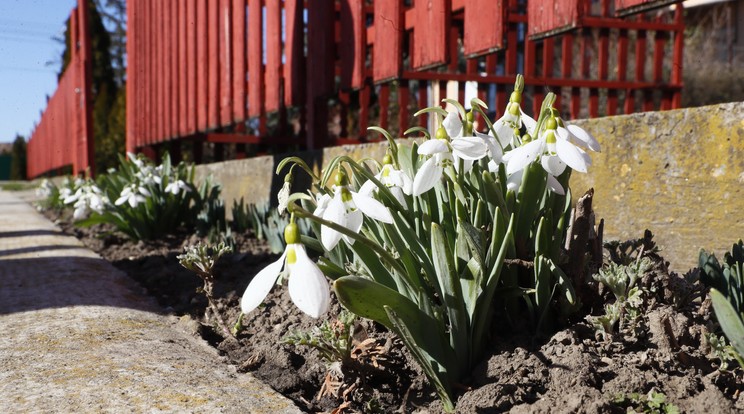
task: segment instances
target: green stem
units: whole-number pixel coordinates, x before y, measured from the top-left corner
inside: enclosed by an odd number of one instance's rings
[[[295,204],[292,204],[290,208],[292,212],[300,217],[308,218],[320,224],[328,227],[361,243],[370,248],[378,254],[382,260],[386,262],[397,271],[401,274],[406,274],[405,268],[386,250],[371,240],[336,223],[326,220],[314,215],[310,212]]]

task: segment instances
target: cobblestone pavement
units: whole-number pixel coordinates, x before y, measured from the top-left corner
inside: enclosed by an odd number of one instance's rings
[[[0,413],[48,412],[81,413],[89,412],[136,413],[144,412],[245,413],[301,413],[294,404],[248,374],[238,373],[235,368],[223,363],[214,349],[180,329],[176,317],[160,314],[158,309],[128,277],[86,248],[75,238],[64,234],[15,193],[0,191],[0,335]]]

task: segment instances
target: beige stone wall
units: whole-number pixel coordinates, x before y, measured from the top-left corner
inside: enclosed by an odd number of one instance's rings
[[[713,251],[719,256],[744,234],[744,199],[742,191],[744,183],[744,102],[689,109],[611,117],[577,122],[597,137],[602,145],[602,153],[593,155],[594,164],[588,174],[575,173],[572,178],[572,188],[576,196],[591,187],[595,188],[595,212],[605,219],[605,240],[639,238],[649,228],[673,269],[683,272],[696,264],[700,247]],[[223,193],[228,207],[232,206],[232,200],[244,197],[247,202],[262,203],[269,200],[271,187],[278,188],[283,177],[274,177],[275,164],[284,156],[268,157],[223,162],[197,167],[197,176],[202,177],[210,174],[223,185]],[[355,158],[369,157],[382,158],[386,143],[364,145],[336,147],[302,155],[317,167],[340,154],[348,154]]]
[[[578,123],[594,134],[602,145],[602,153],[593,156],[594,164],[588,175],[573,174],[572,187],[576,194],[590,187],[595,188],[595,210],[597,215],[605,218],[605,239],[624,239],[640,237],[645,229],[650,229],[663,250],[662,254],[671,264],[672,269],[683,272],[696,265],[700,248],[715,252],[718,257],[737,240],[744,236],[744,102],[704,107],[612,117],[583,121]]]

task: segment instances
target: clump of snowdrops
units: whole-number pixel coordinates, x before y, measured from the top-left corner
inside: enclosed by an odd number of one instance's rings
[[[536,121],[521,110],[523,80],[519,76],[503,116],[494,122],[487,119],[485,102],[473,98],[470,111],[454,100],[444,99],[457,110],[448,112],[440,107],[426,108],[415,115],[435,116],[437,128],[433,132],[417,126],[405,132],[421,143],[397,143],[387,131],[376,127],[369,128],[385,136],[390,144],[384,159],[359,161],[346,156],[336,157],[318,177],[300,158],[291,157],[278,164],[277,174],[290,165],[289,176],[297,166],[313,177],[316,191],[312,194],[296,193],[287,195],[288,184],[281,198],[291,217],[284,233],[287,246],[281,258],[255,275],[240,302],[245,314],[257,307],[282,275],[287,277],[290,297],[301,311],[318,318],[330,308],[329,283],[341,304],[356,315],[377,321],[397,334],[424,370],[447,410],[454,410],[453,390],[480,360],[491,339],[494,314],[504,316],[511,324],[544,330],[578,308],[579,300],[568,276],[562,270],[567,259],[564,248],[571,207],[570,172],[586,172],[591,163],[587,150],[599,151],[598,141],[582,129],[567,124],[553,107],[556,95],[547,95]],[[301,234],[295,221],[300,218],[310,219],[314,234]],[[481,133],[473,123],[477,112],[486,121]],[[306,248],[323,255],[316,263],[309,258]]]
[[[220,194],[219,187],[208,181],[197,190],[194,181],[194,168],[184,163],[172,166],[169,156],[165,155],[161,164],[157,165],[141,155],[127,154],[127,158],[121,156],[119,169],[111,169],[94,180],[88,177],[84,178],[65,179],[59,188],[49,181],[43,181],[38,190],[38,194],[45,199],[41,207],[52,208],[70,206],[74,208],[73,217],[77,224],[85,226],[102,223],[113,224],[118,231],[135,240],[158,238],[179,228],[194,228],[200,216],[213,205]],[[224,208],[221,216],[224,223]],[[215,214],[207,214],[211,218]]]

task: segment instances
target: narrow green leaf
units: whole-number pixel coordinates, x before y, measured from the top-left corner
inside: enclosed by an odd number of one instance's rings
[[[729,340],[740,356],[744,356],[744,324],[742,321],[742,317],[734,308],[722,293],[715,289],[711,289],[710,294],[715,313],[721,327]]]
[[[436,360],[437,358],[429,354],[421,345],[420,339],[416,333],[412,332],[405,320],[399,317],[393,308],[385,306],[389,319],[394,327],[390,327],[401,339],[414,356],[434,387],[443,404],[443,407],[446,412],[454,412],[455,408],[450,395],[451,391],[451,382],[450,378],[451,374],[447,371],[447,367],[450,365],[449,361]]]
[[[455,351],[462,367],[468,366],[469,359],[468,334],[468,323],[460,284],[454,271],[453,258],[441,227],[433,222],[431,226],[432,241],[431,246],[432,258],[437,274],[437,278],[443,295],[442,299],[446,307],[450,325],[450,344]]]

